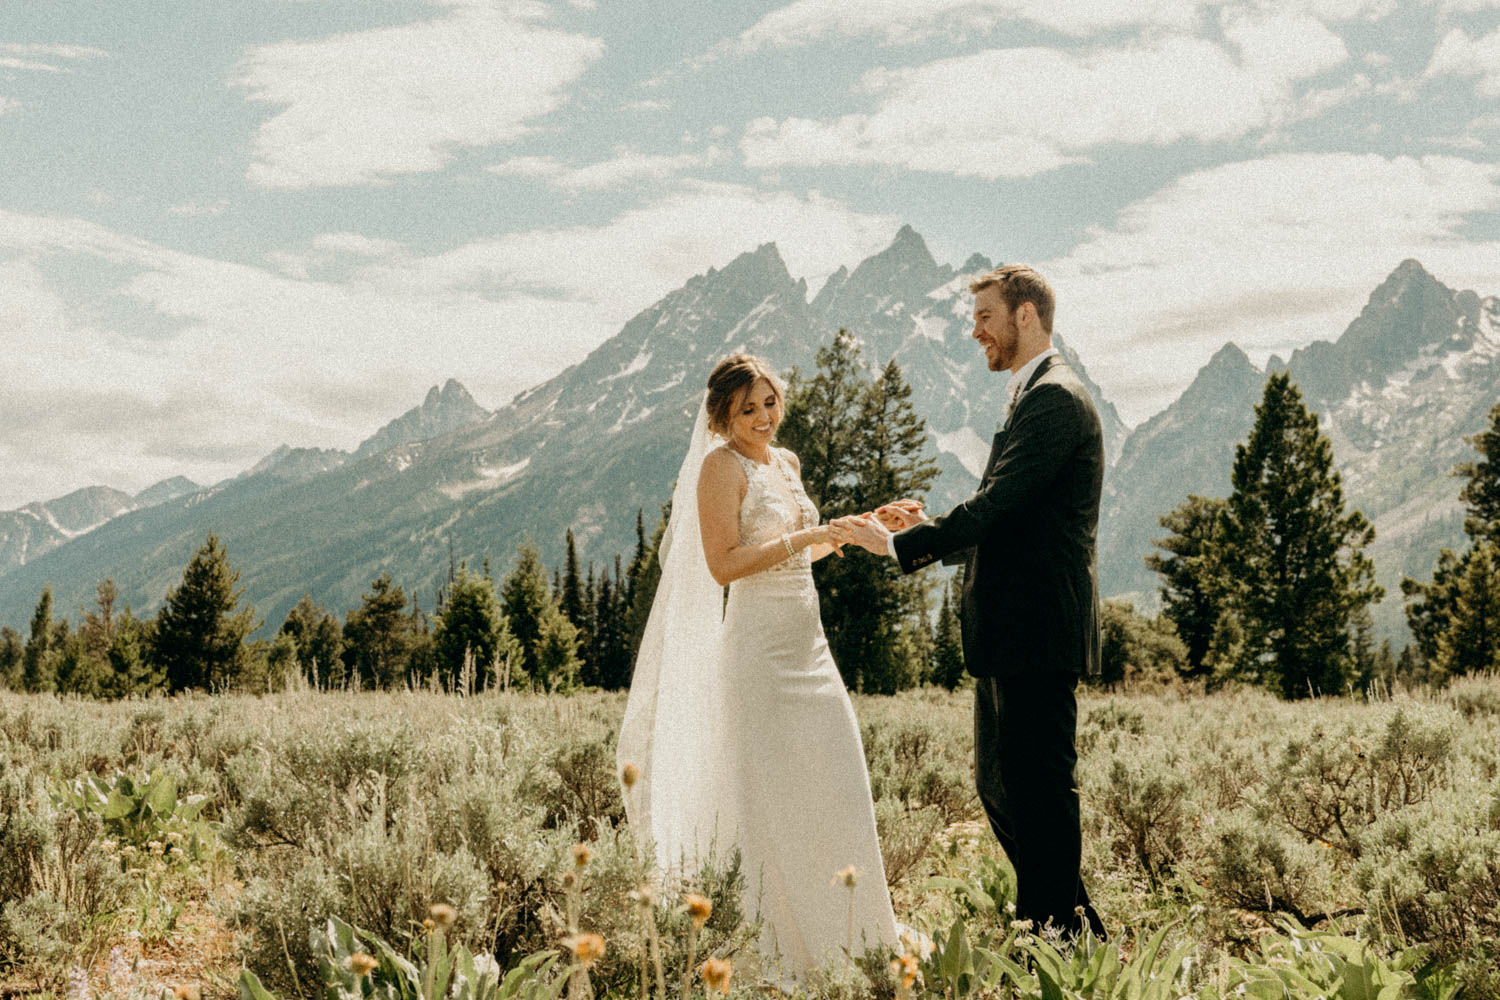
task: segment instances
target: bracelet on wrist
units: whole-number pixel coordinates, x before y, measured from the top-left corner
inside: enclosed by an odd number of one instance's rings
[[[795,556],[796,552],[791,541],[789,534],[782,534],[781,539],[788,556],[791,557]]]

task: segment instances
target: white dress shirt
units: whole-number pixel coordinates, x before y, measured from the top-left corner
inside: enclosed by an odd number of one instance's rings
[[[1009,400],[1006,417],[1001,426],[1005,426],[1024,392],[1027,384],[1037,369],[1044,360],[1060,353],[1055,347],[1049,347],[1028,362],[1018,371],[1013,373],[1007,387],[1009,394]]]

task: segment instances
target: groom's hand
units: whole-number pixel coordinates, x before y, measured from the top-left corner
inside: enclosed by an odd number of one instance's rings
[[[874,515],[884,527],[893,532],[903,530],[926,519],[921,501],[911,499],[902,499],[882,506],[875,511]]]
[[[874,515],[854,515],[839,518],[831,522],[835,538],[841,542],[855,544],[877,555],[890,555],[889,541],[891,533]]]

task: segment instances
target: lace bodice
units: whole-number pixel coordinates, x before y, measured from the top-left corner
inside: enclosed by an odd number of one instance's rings
[[[757,545],[780,539],[782,535],[819,523],[819,514],[783,451],[774,447],[770,449],[772,462],[762,465],[729,448],[730,453],[737,458],[747,477],[747,489],[739,511],[739,542],[743,545]],[[767,572],[783,572],[809,569],[812,563],[809,548],[801,548],[796,554],[771,567]]]

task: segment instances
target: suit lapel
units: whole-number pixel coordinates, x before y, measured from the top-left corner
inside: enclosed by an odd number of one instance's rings
[[[1053,355],[1044,359],[1031,374],[1022,390],[1014,408],[1009,412],[993,447],[989,460],[992,464],[998,452],[1002,437],[1014,420],[1015,412],[1019,409],[1020,401],[1025,395],[1037,382],[1041,376],[1049,370],[1060,359],[1060,355]],[[988,471],[988,463],[985,470]]]

